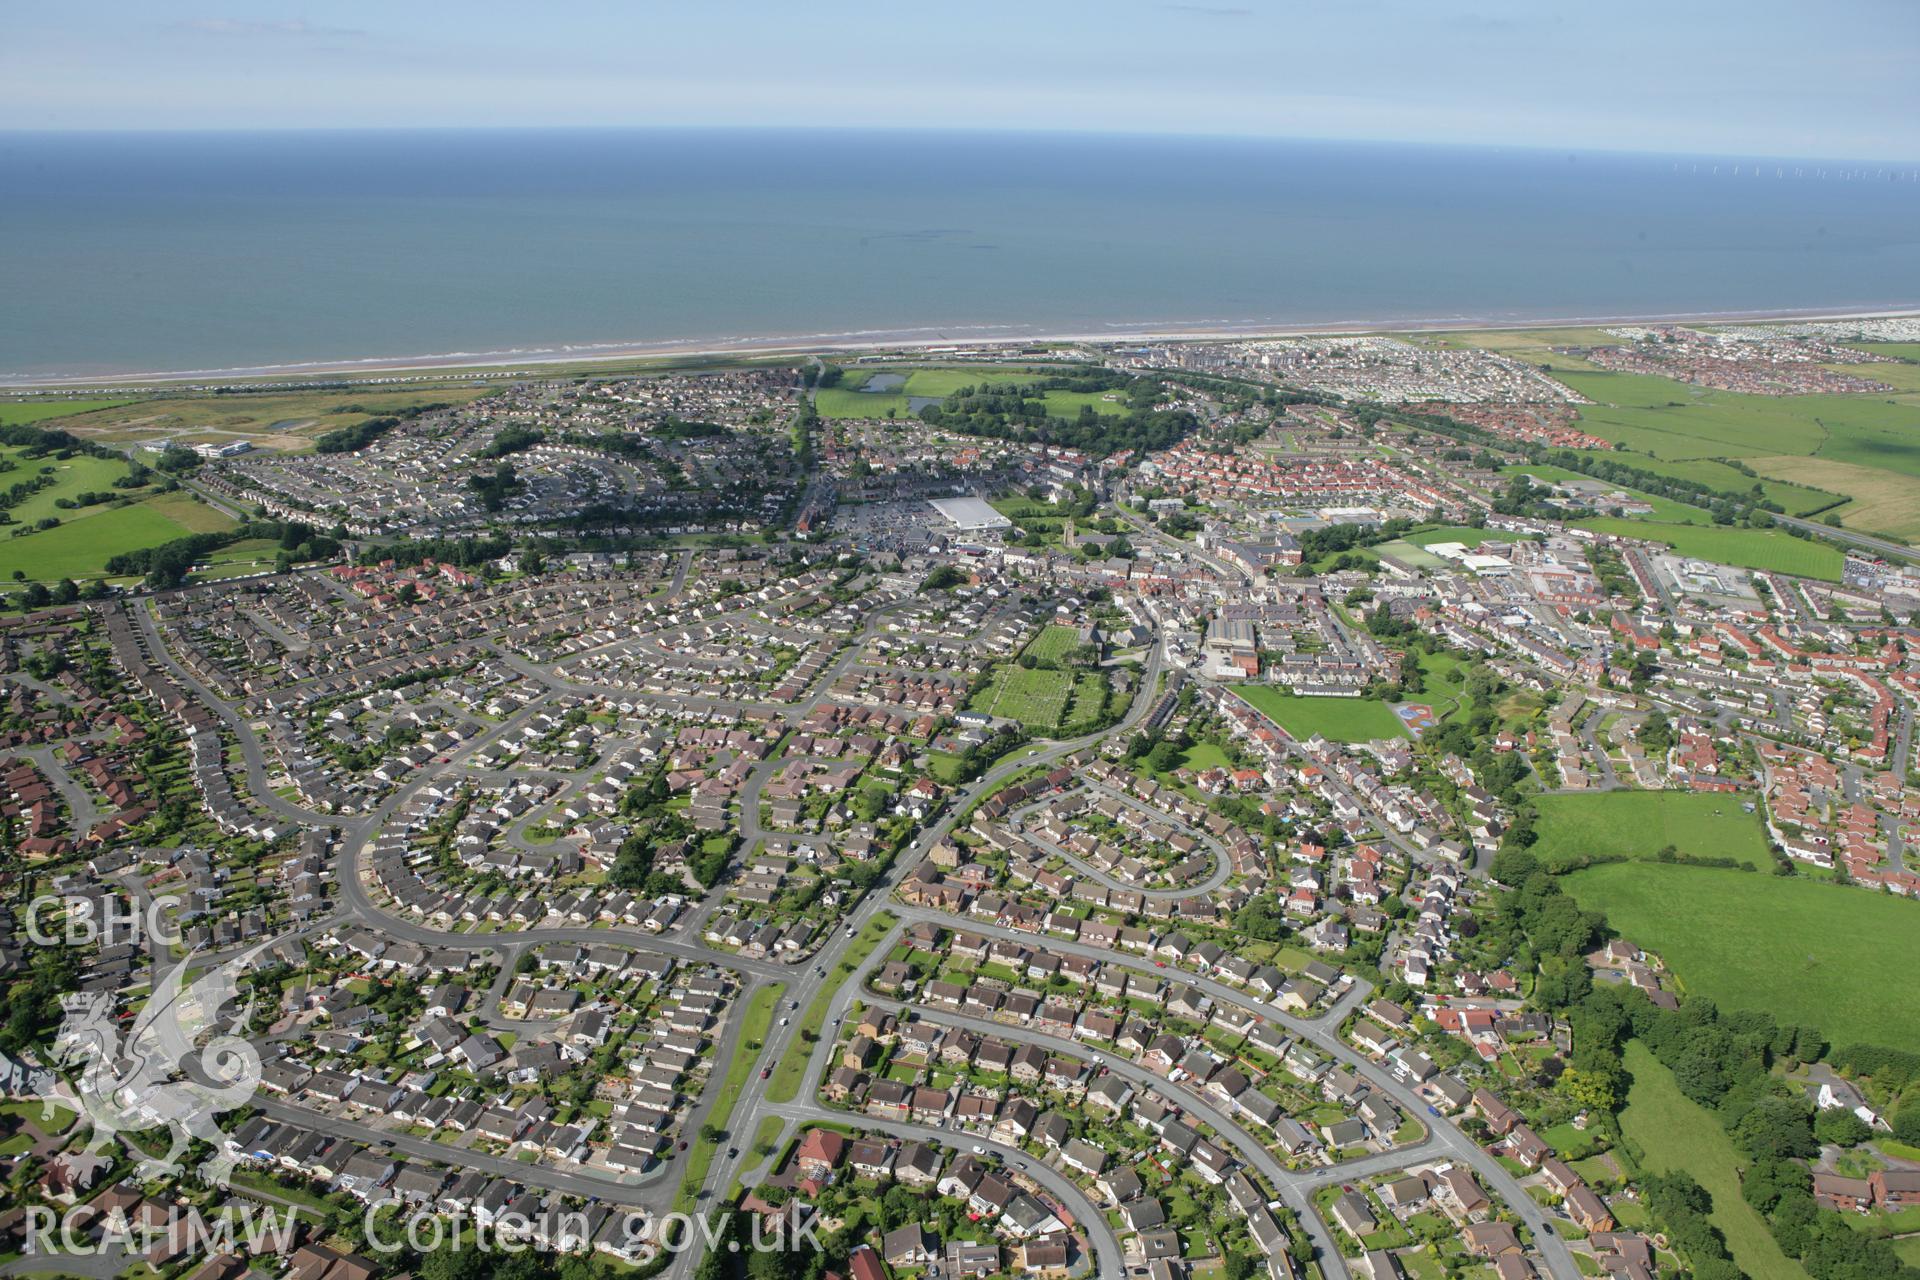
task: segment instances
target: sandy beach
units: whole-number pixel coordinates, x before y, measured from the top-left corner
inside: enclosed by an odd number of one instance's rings
[[[82,389],[90,391],[133,390],[158,385],[267,381],[279,383],[309,379],[385,382],[415,378],[426,380],[469,370],[488,376],[551,373],[559,366],[591,367],[632,361],[877,352],[967,352],[1009,344],[1130,344],[1351,334],[1476,332],[1662,323],[1718,324],[1816,320],[1843,321],[1920,316],[1919,304],[1909,309],[1862,311],[1815,309],[1520,318],[1467,316],[1286,325],[1119,326],[1100,332],[1058,332],[1014,326],[969,326],[755,337],[529,347],[497,351],[373,357],[213,369],[81,375],[0,375],[0,388],[11,391]]]

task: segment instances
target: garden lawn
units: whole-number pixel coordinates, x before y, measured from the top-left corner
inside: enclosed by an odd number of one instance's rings
[[[1576,522],[1579,528],[1626,537],[1666,543],[1681,555],[1727,565],[1836,582],[1840,581],[1845,555],[1830,543],[1794,537],[1777,529],[1758,529],[1711,525],[1673,524],[1637,518],[1598,517]]]
[[[1582,907],[1603,912],[1614,931],[1662,957],[1689,993],[1710,997],[1724,1009],[1765,1010],[1780,1022],[1815,1026],[1839,1046],[1862,1041],[1903,1048],[1920,1043],[1920,1002],[1912,998],[1911,977],[1920,970],[1920,905],[1860,888],[1737,870],[1630,861],[1570,872],[1562,882]]]
[[[1735,857],[1754,869],[1769,870],[1773,864],[1759,814],[1745,812],[1740,805],[1752,798],[1744,794],[1713,794],[1672,791],[1616,791],[1541,795],[1536,800],[1538,841],[1529,851],[1548,865],[1572,863],[1582,855],[1652,859],[1659,850],[1671,844],[1681,853],[1702,857]]]
[[[1637,1039],[1626,1044],[1625,1064],[1634,1081],[1619,1122],[1625,1135],[1644,1155],[1645,1165],[1658,1172],[1685,1171],[1713,1197],[1712,1223],[1720,1230],[1741,1272],[1755,1280],[1806,1280],[1806,1271],[1781,1251],[1762,1217],[1743,1199],[1738,1173],[1741,1164],[1732,1143],[1716,1118],[1682,1093],[1669,1070]]]
[[[1356,742],[1380,738],[1408,737],[1407,730],[1389,706],[1377,699],[1297,696],[1269,685],[1243,684],[1233,687],[1256,708],[1296,738],[1303,740],[1318,735],[1331,741]]]

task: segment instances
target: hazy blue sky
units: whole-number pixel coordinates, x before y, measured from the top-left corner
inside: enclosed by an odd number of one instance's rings
[[[0,127],[29,129],[529,125],[820,125],[978,127],[1396,139],[1695,152],[1920,160],[1920,0],[1620,0],[1572,5],[1543,0],[1099,0],[967,0],[963,3],[603,0],[317,0],[302,4],[215,0],[7,0],[0,8]]]

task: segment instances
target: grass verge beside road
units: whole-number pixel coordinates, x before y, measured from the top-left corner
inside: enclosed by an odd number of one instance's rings
[[[780,1103],[790,1102],[796,1097],[804,1080],[813,1046],[805,1034],[809,1030],[818,1035],[831,1034],[823,1025],[831,1001],[840,984],[851,978],[878,944],[899,921],[892,913],[883,911],[870,921],[841,960],[823,981],[819,990],[800,1015],[801,1034],[797,1034],[767,1084],[765,1095],[769,1101]]]
[[[754,1069],[758,1048],[763,1044],[774,1013],[785,991],[785,984],[775,983],[755,993],[747,1004],[740,1043],[702,1130],[726,1131],[732,1112]],[[698,1193],[704,1182],[718,1144],[697,1133],[693,1139],[683,1180],[674,1202],[675,1212],[691,1212],[696,1206]]]

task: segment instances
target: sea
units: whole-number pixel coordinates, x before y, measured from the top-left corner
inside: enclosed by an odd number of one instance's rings
[[[557,130],[0,134],[0,382],[63,376],[259,370],[416,359],[536,360],[640,347],[1066,336],[1889,310],[1920,306],[1920,165],[1190,137],[882,131]]]

